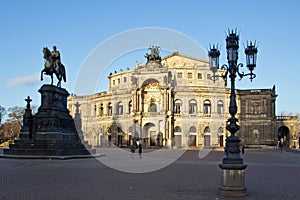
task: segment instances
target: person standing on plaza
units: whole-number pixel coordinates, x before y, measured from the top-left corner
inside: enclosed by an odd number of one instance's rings
[[[130,159],[134,159],[134,156],[133,158],[136,148],[135,144],[132,144],[130,148],[131,153],[130,157],[132,158]]]
[[[135,145],[133,145],[135,144],[131,145],[131,152],[134,153],[135,151]]]
[[[283,150],[283,145],[284,147],[283,138],[281,138],[279,142],[279,146],[281,153]]]
[[[142,150],[142,144],[140,142],[138,146],[139,157],[141,160]]]

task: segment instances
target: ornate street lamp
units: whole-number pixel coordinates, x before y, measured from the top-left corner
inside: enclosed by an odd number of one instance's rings
[[[219,60],[220,52],[214,44],[211,48],[210,46],[210,50],[208,54],[209,56],[210,69],[215,73],[219,68]]]
[[[216,77],[222,77],[225,81],[225,87],[227,84],[227,71],[224,65],[223,67],[222,65],[221,70],[226,73],[224,73],[220,76],[221,75],[216,75],[216,73],[219,69],[219,61],[220,51],[216,48],[219,48],[214,46],[216,45],[211,46],[213,47],[210,46],[210,50],[208,54],[209,58],[210,69],[213,73],[213,76],[211,77],[214,82],[216,81]]]
[[[218,49],[213,45],[210,49],[208,53],[211,71],[213,72],[213,80],[215,80],[215,77],[222,77],[227,83],[227,74],[231,82],[231,88],[229,110],[231,117],[228,119],[226,128],[231,134],[226,140],[225,155],[222,163],[219,167],[223,170],[222,179],[222,186],[220,187],[221,193],[227,196],[244,196],[247,194],[244,185],[244,169],[248,166],[243,164],[243,160],[240,156],[240,139],[235,134],[241,127],[237,124],[238,120],[235,116],[237,112],[237,108],[235,88],[235,80],[238,75],[241,79],[246,76],[250,76],[251,81],[257,76],[252,72],[256,66],[257,47],[250,42],[245,50],[247,66],[250,72],[246,74],[244,72],[240,73],[239,70],[243,65],[242,63],[238,63],[239,35],[236,34],[236,31],[231,30],[233,31],[229,32],[226,38],[226,43],[227,57],[228,65],[224,64],[221,68],[225,72],[220,76],[215,74],[219,68],[219,59],[220,53]],[[233,176],[235,172],[239,172],[237,176]],[[236,181],[240,183],[238,185]]]
[[[235,116],[237,112],[236,96],[235,89],[235,78],[239,75],[240,79],[246,76],[250,76],[251,81],[257,76],[252,72],[256,66],[256,62],[257,50],[256,46],[250,42],[245,50],[246,57],[247,67],[251,73],[245,74],[244,72],[240,73],[239,70],[243,65],[242,63],[238,63],[239,36],[232,30],[228,35],[226,39],[226,44],[228,65],[222,65],[221,69],[226,71],[220,76],[215,75],[215,74],[219,68],[219,61],[220,51],[213,45],[208,53],[211,71],[214,73],[213,77],[222,77],[226,81],[228,73],[231,83],[231,89],[229,111],[231,117],[228,119],[226,129],[232,134],[226,140],[225,156],[223,160],[223,164],[242,164],[243,162],[239,155],[240,154],[239,145],[240,140],[235,134],[239,129],[238,120]]]

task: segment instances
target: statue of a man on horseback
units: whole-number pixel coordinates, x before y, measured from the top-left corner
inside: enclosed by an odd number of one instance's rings
[[[51,52],[51,56],[53,60],[54,64],[54,67],[59,67],[61,64],[60,52],[58,51],[56,46],[53,46],[53,51]]]
[[[66,73],[64,65],[61,62],[60,52],[57,50],[56,46],[53,46],[53,50],[52,52],[46,47],[43,48],[43,56],[45,60],[44,68],[41,72],[41,80],[43,80],[43,74],[49,75],[51,78],[51,85],[53,85],[53,74],[55,74],[58,80],[57,86],[60,87],[61,87],[61,80],[65,80],[63,81],[66,82]]]

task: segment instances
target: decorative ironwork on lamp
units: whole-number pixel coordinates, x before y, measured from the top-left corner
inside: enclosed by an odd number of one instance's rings
[[[251,41],[245,50],[247,66],[250,72],[246,74],[244,72],[240,73],[239,70],[243,65],[242,63],[238,63],[239,35],[235,33],[237,32],[232,30],[230,33],[230,30],[226,38],[226,42],[227,58],[228,64],[222,65],[221,69],[225,71],[221,76],[215,74],[219,68],[219,61],[220,51],[213,45],[210,49],[208,53],[210,65],[210,68],[213,73],[213,79],[215,82],[215,77],[222,77],[225,81],[225,86],[227,82],[227,74],[231,82],[231,92],[230,97],[229,112],[231,117],[228,119],[226,129],[232,134],[226,139],[225,156],[223,160],[223,164],[243,164],[243,160],[240,156],[240,148],[239,146],[240,140],[235,134],[241,127],[237,124],[238,120],[235,116],[237,112],[237,107],[235,89],[235,79],[238,74],[241,79],[246,76],[250,76],[251,82],[256,76],[253,72],[256,66],[256,58],[258,50],[255,44],[253,45]]]
[[[213,45],[212,48],[210,45],[210,50],[208,54],[209,58],[210,69],[213,73],[212,79],[215,83],[217,77],[219,77],[223,78],[225,82],[225,87],[227,84],[227,71],[225,67],[223,65],[221,68],[222,72],[223,71],[222,75],[216,75],[219,69],[219,61],[220,51],[218,50],[218,46]]]

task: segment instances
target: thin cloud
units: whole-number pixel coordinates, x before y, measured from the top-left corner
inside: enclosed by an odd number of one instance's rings
[[[8,78],[6,84],[7,87],[10,88],[21,86],[30,86],[35,84],[39,82],[40,80],[40,74],[38,73],[30,75],[29,75],[17,77],[12,78]]]

